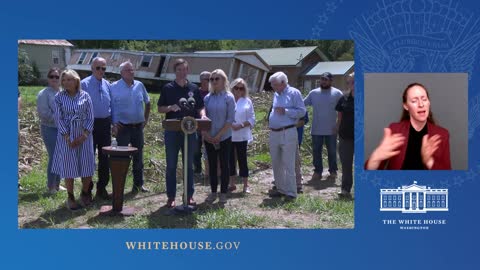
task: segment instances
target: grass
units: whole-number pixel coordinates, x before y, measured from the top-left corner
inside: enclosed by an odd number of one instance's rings
[[[334,200],[324,200],[320,198],[306,195],[301,195],[294,202],[290,202],[286,204],[282,205],[282,208],[288,211],[293,212],[307,212],[317,214],[323,218],[328,217],[326,220],[338,226],[353,223],[354,213],[352,206],[351,208],[352,202],[351,201],[338,199]]]
[[[160,124],[164,115],[159,115],[155,105],[159,97],[159,93],[151,93],[152,110],[150,122],[145,131],[144,163],[145,167],[145,182],[152,192],[135,196],[129,194],[133,181],[130,169],[125,183],[125,205],[134,206],[139,212],[133,217],[107,217],[98,215],[99,208],[109,202],[94,202],[92,207],[74,212],[65,209],[66,192],[61,192],[51,196],[46,193],[46,177],[47,155],[45,150],[41,153],[39,165],[33,167],[32,171],[21,177],[20,182],[28,191],[19,193],[19,228],[76,228],[80,227],[99,228],[273,228],[353,228],[353,201],[342,201],[323,196],[327,192],[336,192],[338,186],[334,183],[309,186],[305,186],[306,194],[300,195],[296,201],[287,203],[270,199],[263,192],[271,186],[271,159],[268,147],[268,135],[265,118],[271,99],[268,94],[255,96],[257,102],[255,108],[257,123],[253,131],[256,140],[249,146],[249,167],[252,172],[250,182],[255,194],[245,196],[234,193],[225,207],[209,206],[201,204],[209,191],[209,187],[204,185],[202,180],[196,184],[196,198],[200,206],[194,214],[185,216],[168,215],[167,209],[163,206],[166,202],[165,187],[165,155],[163,139],[163,131]],[[36,86],[22,87],[20,89],[24,106],[29,115],[34,115],[37,93],[45,87]],[[311,139],[309,135],[310,123],[305,128],[304,142],[301,151],[304,173],[311,174]],[[177,183],[181,182],[181,159],[179,155]],[[81,186],[80,181],[75,181],[75,194],[78,198]],[[177,187],[177,205],[180,201],[182,188],[180,184]],[[111,183],[106,187],[111,192]]]
[[[19,89],[20,89],[20,93],[22,100],[22,104],[23,106],[32,105],[32,104],[35,105],[36,103],[36,98],[39,91],[45,88],[46,87],[40,86],[20,86]]]
[[[258,216],[241,211],[230,211],[220,208],[221,209],[213,210],[209,211],[200,215],[196,214],[197,219],[199,223],[196,228],[220,229],[219,228],[235,229],[236,228],[257,228],[266,221],[266,217],[262,216]]]

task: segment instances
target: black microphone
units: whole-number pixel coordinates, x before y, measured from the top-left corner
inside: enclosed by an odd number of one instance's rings
[[[180,107],[184,109],[187,108],[188,110],[187,105],[187,99],[185,98],[181,98],[179,101],[179,103]]]
[[[196,102],[194,98],[193,97],[189,97],[188,99],[188,103],[192,111],[193,110],[195,109]]]

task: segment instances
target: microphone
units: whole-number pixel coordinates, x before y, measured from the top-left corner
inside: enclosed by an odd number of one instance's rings
[[[188,103],[192,111],[193,110],[195,109],[196,102],[194,98],[193,97],[189,97],[188,99]]]
[[[187,106],[187,99],[183,98],[182,97],[179,101],[180,108],[181,106],[184,110]]]

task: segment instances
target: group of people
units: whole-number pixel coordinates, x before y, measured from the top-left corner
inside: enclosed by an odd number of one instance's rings
[[[92,179],[96,168],[95,159],[96,151],[98,158],[98,180],[96,186],[96,197],[105,200],[111,199],[111,195],[106,191],[110,176],[110,170],[107,156],[101,152],[102,147],[111,145],[112,132],[118,141],[119,145],[126,146],[130,144],[140,150],[133,155],[133,185],[132,192],[149,192],[143,185],[143,129],[148,121],[150,109],[150,101],[147,91],[142,83],[134,79],[134,70],[131,62],[122,63],[120,67],[121,73],[121,79],[111,84],[103,78],[106,70],[106,60],[98,56],[92,62],[92,75],[82,80],[76,71],[69,69],[62,71],[55,68],[50,69],[47,75],[48,79],[48,87],[39,92],[37,99],[37,109],[41,124],[41,132],[49,158],[47,172],[47,188],[50,193],[54,193],[61,189],[60,179],[65,179],[65,184],[68,197],[66,204],[69,209],[74,210],[90,205],[93,200],[92,191],[94,187]],[[74,178],[82,178],[82,189],[78,204],[74,194]]]
[[[287,76],[282,72],[277,72],[268,79],[275,92],[271,109],[269,115],[270,143],[270,151],[275,182],[275,187],[270,191],[270,196],[283,196],[290,200],[295,199],[302,190],[299,147],[303,133],[301,128],[308,119],[308,113],[306,113],[306,106],[313,106],[313,118],[311,127],[314,173],[311,180],[319,180],[323,178],[322,150],[324,141],[327,149],[329,178],[335,179],[337,175],[337,136],[340,137],[340,157],[342,164],[342,187],[339,193],[341,197],[350,198],[353,181],[352,171],[354,150],[353,146],[354,134],[354,73],[346,77],[349,90],[346,94],[332,86],[333,78],[332,73],[326,72],[321,75],[320,87],[310,91],[307,96],[303,99],[300,91],[289,85]]]
[[[102,147],[110,145],[112,134],[120,146],[130,145],[139,149],[133,156],[132,172],[133,176],[133,193],[150,191],[144,186],[143,173],[144,128],[148,123],[151,105],[149,96],[143,83],[134,79],[134,65],[129,60],[120,65],[121,80],[111,83],[104,79],[107,64],[105,58],[97,57],[91,62],[92,75],[82,80],[74,70],[68,69],[63,71],[53,68],[48,72],[48,87],[39,92],[37,99],[37,107],[41,125],[41,132],[49,158],[47,173],[47,187],[49,192],[54,193],[61,189],[60,179],[64,178],[68,197],[66,204],[69,209],[73,210],[90,205],[93,200],[93,177],[95,170],[95,155],[98,156],[98,180],[96,184],[96,197],[105,200],[112,198],[106,189],[109,181],[110,170],[107,156],[101,152]],[[200,87],[188,80],[189,66],[185,59],[177,59],[174,64],[175,79],[162,88],[157,105],[159,113],[165,114],[165,119],[180,119],[185,116],[211,120],[211,129],[188,135],[188,153],[184,152],[184,135],[182,131],[165,131],[167,208],[175,207],[178,154],[182,150],[182,158],[188,158],[187,196],[188,205],[195,205],[193,176],[202,172],[202,154],[205,160],[205,175],[210,181],[211,192],[206,199],[206,203],[227,203],[227,192],[236,190],[236,174],[242,178],[244,193],[251,193],[248,181],[249,173],[247,158],[248,144],[253,140],[252,129],[255,124],[254,106],[248,95],[248,85],[244,79],[238,78],[230,82],[224,71],[220,69],[200,73]],[[336,149],[337,133],[340,139],[339,152],[343,170],[341,196],[349,196],[353,181],[352,173],[353,153],[353,103],[354,90],[352,73],[347,78],[349,89],[347,95],[332,86],[333,76],[327,72],[322,75],[320,88],[312,90],[304,99],[299,90],[289,85],[287,76],[282,72],[277,72],[268,79],[275,92],[268,120],[270,151],[275,182],[269,196],[281,196],[293,200],[302,190],[302,182],[299,146],[302,142],[303,126],[308,120],[307,106],[313,106],[312,134],[314,174],[312,180],[320,180],[323,172],[322,157],[323,141],[327,146],[330,176],[335,176],[337,172]],[[74,178],[82,178],[80,201],[76,201],[74,193]],[[183,98],[196,100],[188,110],[178,101]]]

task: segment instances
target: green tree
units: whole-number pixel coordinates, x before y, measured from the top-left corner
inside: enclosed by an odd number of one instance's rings
[[[19,48],[18,53],[18,84],[21,85],[26,85],[30,84],[36,79],[34,75],[34,71],[31,63],[30,62],[28,55],[25,50]]]

